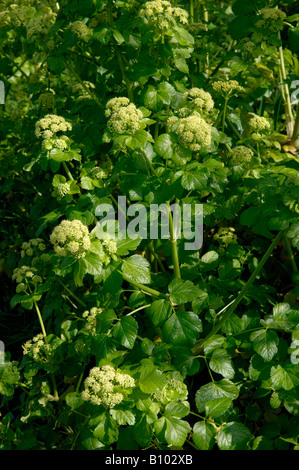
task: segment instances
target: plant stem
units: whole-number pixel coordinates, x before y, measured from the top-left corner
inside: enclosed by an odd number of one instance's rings
[[[286,128],[288,136],[292,136],[293,134],[294,120],[292,112],[291,103],[288,84],[286,82],[287,77],[286,74],[285,65],[282,46],[280,46],[279,49],[279,66],[282,82],[282,96],[284,101],[286,120]],[[280,34],[279,37],[280,39]]]
[[[154,176],[158,177],[158,175],[150,160],[147,156],[144,150],[142,149],[140,149],[145,160],[147,164]]]
[[[35,299],[33,299],[34,304],[38,317],[44,339],[46,343],[48,342],[47,339],[47,335],[43,321],[42,316],[37,303]],[[59,398],[55,377],[53,373],[51,373],[52,384],[53,384],[54,397],[58,400]]]
[[[163,299],[169,300],[169,297],[166,295],[147,286],[132,280],[127,277],[120,271],[118,271],[122,276],[124,280],[125,280],[142,291],[149,294],[150,295]]]
[[[79,82],[84,89],[98,105],[102,107],[102,104],[96,95],[89,89],[81,78],[71,65],[69,61],[66,61],[67,68],[69,69],[69,70]]]
[[[123,80],[126,86],[129,100],[133,102],[134,101],[133,88],[133,84],[128,78],[126,75],[124,66],[122,58],[119,52],[117,50],[116,52],[116,56]],[[112,10],[112,2],[113,1],[109,0],[107,2],[108,18],[108,22],[111,28],[115,27],[114,26]]]
[[[44,324],[42,318],[42,316],[37,303],[35,299],[33,300],[34,304],[37,314],[39,321],[41,327],[42,333],[46,341],[47,332],[46,334],[46,332]]]
[[[86,304],[75,295],[66,285],[64,285],[62,281],[58,278],[57,279],[58,281],[67,292],[78,302],[81,306],[86,307]]]
[[[297,272],[298,270],[295,259],[293,251],[289,240],[286,233],[284,233],[283,236],[284,243],[289,256],[291,265],[294,272]]]
[[[226,321],[231,315],[235,310],[238,305],[247,292],[268,259],[281,238],[284,232],[280,231],[276,236],[262,258],[258,265],[255,269],[235,300],[228,309],[221,319],[207,336],[198,342],[192,349],[193,354],[196,355],[200,354],[202,352],[204,345],[208,339],[216,334],[221,328]]]
[[[74,180],[73,179],[72,175],[65,161],[62,162],[64,168],[67,175],[70,180]]]
[[[167,202],[168,209],[169,213],[169,223],[170,237],[171,251],[173,264],[174,274],[175,278],[181,278],[179,261],[177,244],[177,240],[175,237],[172,214],[170,209],[169,202]]]
[[[222,132],[224,132],[225,128],[225,123],[226,119],[227,109],[228,98],[226,96],[225,100],[223,112],[222,123]]]
[[[297,109],[296,118],[295,120],[293,132],[291,140],[291,145],[292,145],[297,148],[299,148],[299,105],[297,105]]]

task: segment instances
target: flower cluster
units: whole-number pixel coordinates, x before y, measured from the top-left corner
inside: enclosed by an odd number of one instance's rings
[[[141,11],[141,13],[145,18],[147,22],[163,32],[167,30],[172,26],[176,25],[178,22],[182,24],[188,24],[188,15],[187,11],[177,7],[173,7],[169,1],[165,0],[153,0],[145,3],[144,7]]]
[[[42,277],[37,274],[37,270],[35,267],[31,267],[27,266],[23,265],[25,266],[19,267],[14,269],[12,277],[12,280],[15,280],[18,284],[16,288],[16,293],[21,293],[26,292],[28,287],[31,285],[32,287],[36,287],[38,284],[42,283]]]
[[[201,149],[202,146],[209,146],[211,143],[211,127],[198,113],[194,113],[194,114],[185,118],[181,119],[180,123],[177,129],[180,144],[185,147],[193,151],[197,151]]]
[[[123,401],[127,393],[130,393],[131,389],[135,386],[135,380],[128,374],[124,373],[119,370],[115,370],[112,366],[106,365],[100,367],[95,367],[91,369],[89,375],[85,380],[84,385],[84,389],[82,393],[82,397],[85,401],[89,401],[95,405],[102,405],[106,407],[112,408]]]
[[[141,125],[141,119],[143,118],[143,114],[140,110],[136,108],[135,104],[131,103],[128,98],[122,97],[114,98],[108,101],[106,105],[106,109],[105,113],[106,117],[110,117],[107,124],[109,130],[114,133],[119,134],[133,134],[140,129]]]
[[[23,258],[25,255],[29,256],[33,256],[37,249],[40,253],[40,251],[45,251],[46,247],[42,239],[40,238],[34,238],[36,239],[31,239],[27,242],[23,242],[22,245],[21,257]]]
[[[51,92],[43,93],[39,96],[38,102],[40,106],[44,109],[48,109],[46,110],[53,109],[55,106],[55,94],[53,91],[49,91]]]
[[[265,118],[261,116],[256,115],[252,115],[248,121],[248,125],[251,131],[251,132],[260,133],[270,129],[270,125],[269,121]]]
[[[103,240],[102,245],[107,253],[110,255],[112,255],[116,254],[117,250],[117,246],[115,240],[107,238],[108,239]]]
[[[237,94],[241,92],[245,92],[245,91],[244,87],[240,86],[238,82],[235,80],[220,80],[215,82],[211,85],[216,93],[221,95],[226,98],[235,94]]]
[[[65,150],[68,146],[69,138],[64,135],[58,137],[57,133],[70,131],[72,128],[71,124],[65,120],[62,116],[58,116],[54,114],[47,114],[45,117],[36,122],[35,129],[35,133],[36,137],[43,139],[43,148],[49,150],[52,148],[56,148],[60,150]]]
[[[240,166],[245,169],[249,169],[251,161],[254,154],[252,150],[245,146],[239,145],[241,146],[237,146],[232,149],[232,155],[230,161],[230,163],[234,166],[240,165]]]
[[[88,40],[89,39],[90,31],[87,25],[82,21],[79,21],[79,20],[70,24],[70,28],[72,32],[78,36],[78,38],[84,41]]]
[[[284,26],[283,20],[286,18],[286,14],[281,10],[277,8],[265,8],[260,10],[260,12],[259,12],[263,19],[259,20],[255,25],[258,30],[266,30],[272,32],[272,33],[280,31]]]
[[[27,342],[23,345],[22,344],[23,354],[28,356],[32,358],[34,361],[39,362],[45,362],[48,354],[50,354],[51,350],[51,346],[45,342],[45,337],[40,333]]]
[[[94,166],[96,167],[92,168],[91,173],[92,178],[99,180],[106,179],[112,170],[113,169],[113,165],[111,160],[108,156],[105,160],[106,161],[101,162],[101,166]]]
[[[68,194],[71,188],[70,185],[70,183],[66,182],[64,183],[60,183],[57,187],[56,189],[58,194],[61,198]]]
[[[167,405],[170,401],[178,399],[181,400],[186,400],[188,396],[188,391],[187,387],[183,382],[183,381],[179,379],[174,377],[168,376],[167,379],[167,384],[161,389],[153,393],[153,399],[159,402],[164,405]]]
[[[232,227],[220,227],[218,231],[213,237],[214,239],[219,241],[220,243],[224,243],[226,246],[231,243],[237,241],[237,236],[235,233],[235,229]]]
[[[214,106],[214,102],[210,93],[198,88],[194,87],[184,93],[184,97],[190,101],[192,106],[192,108],[194,108],[199,112],[208,113],[212,110]]]
[[[89,310],[84,311],[82,315],[86,320],[84,328],[84,330],[93,335],[97,334],[96,333],[96,327],[97,317],[103,310],[102,308],[94,307]]]
[[[33,18],[29,20],[26,26],[27,30],[27,39],[29,39],[36,35],[47,35],[52,25],[55,23],[57,14],[49,7],[42,7],[38,12],[38,16]]]
[[[85,257],[91,245],[88,228],[78,220],[64,220],[57,226],[56,226],[50,236],[50,240],[54,247],[54,251],[60,256],[71,256],[77,259]]]

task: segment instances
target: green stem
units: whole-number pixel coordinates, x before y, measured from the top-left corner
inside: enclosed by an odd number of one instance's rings
[[[96,95],[89,89],[81,78],[71,65],[69,61],[66,61],[66,63],[67,67],[84,89],[98,105],[102,107],[102,104]]]
[[[158,175],[150,160],[147,156],[144,150],[142,148],[141,150],[142,154],[147,164],[154,176],[158,177]]]
[[[169,297],[166,295],[147,286],[132,280],[127,277],[120,271],[118,271],[122,276],[124,280],[131,284],[142,291],[149,294],[150,295],[163,299],[169,300]]]
[[[298,270],[295,259],[293,251],[289,240],[285,232],[283,235],[283,237],[286,249],[288,253],[290,260],[291,265],[294,272],[297,272]]]
[[[35,299],[33,300],[34,304],[37,314],[39,321],[41,327],[42,333],[46,341],[46,339],[47,335],[43,321],[42,316],[37,303]]]
[[[74,180],[73,179],[72,175],[65,161],[62,162],[64,168],[67,175],[70,180]]]
[[[169,224],[170,236],[171,252],[173,264],[174,274],[175,278],[181,278],[179,261],[177,244],[177,240],[175,237],[174,230],[172,213],[171,212],[169,202],[167,202],[168,209],[169,213]]]
[[[223,112],[222,123],[222,131],[223,133],[225,129],[225,125],[227,110],[227,105],[229,97],[228,99],[226,96],[225,100]]]
[[[86,304],[75,295],[68,287],[64,284],[63,283],[58,277],[57,279],[58,281],[62,286],[68,293],[69,294],[78,302],[81,306],[86,307]]]
[[[124,66],[122,58],[119,52],[117,50],[116,52],[116,56],[123,80],[127,88],[127,92],[129,100],[133,102],[134,101],[133,88],[133,84],[128,78],[126,75]],[[114,28],[113,14],[112,11],[113,7],[112,6],[112,0],[108,0],[107,3],[108,18],[108,22],[111,28]]]
[[[284,231],[280,231],[276,236],[262,258],[258,265],[255,269],[235,300],[227,310],[220,321],[219,321],[208,335],[197,343],[192,349],[193,354],[196,355],[200,354],[203,349],[204,345],[208,339],[216,334],[235,310],[238,305],[243,298],[258,275],[274,249],[283,235]]]
[[[294,135],[293,134],[294,120],[292,112],[291,103],[288,84],[286,82],[287,78],[286,74],[285,65],[282,46],[280,46],[279,49],[279,66],[283,83],[282,86],[283,93],[282,94],[284,102],[286,119],[286,124],[287,134],[290,136]],[[279,37],[280,39],[280,34]]]
[[[194,23],[194,1],[192,0],[190,0],[190,23]]]
[[[299,148],[299,105],[297,105],[297,110],[295,122],[292,136],[291,143],[294,147]]]
[[[47,343],[47,335],[43,321],[42,316],[37,303],[35,299],[33,299],[35,308],[37,313],[43,336],[46,343]],[[55,377],[53,373],[51,373],[52,384],[53,384],[54,397],[58,400],[59,398]]]

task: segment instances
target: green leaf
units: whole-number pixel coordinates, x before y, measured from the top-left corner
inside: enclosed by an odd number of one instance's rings
[[[107,413],[103,413],[100,418],[96,427],[93,432],[93,436],[104,444],[109,445],[117,441],[119,433],[118,429],[118,425],[116,421]]]
[[[190,411],[190,406],[188,402],[171,401],[165,408],[164,416],[170,418],[168,417],[173,417],[182,418],[188,415]]]
[[[273,385],[275,389],[279,389],[290,390],[295,387],[299,385],[299,364],[285,363],[283,364],[279,364],[271,368],[271,378]]]
[[[249,442],[253,437],[250,431],[244,424],[236,422],[231,422],[221,425],[217,435],[217,444],[220,450],[249,450],[248,445]]]
[[[151,282],[150,270],[150,266],[148,261],[140,255],[132,255],[132,256],[123,260],[122,269],[123,274],[130,280],[135,281],[142,284],[147,284]]]
[[[250,339],[252,342],[253,349],[260,355],[262,356],[265,361],[271,361],[273,357],[274,357],[278,350],[277,346],[279,342],[279,339],[275,331],[267,329],[263,329],[256,331],[251,334]]]
[[[133,429],[135,438],[137,443],[143,448],[147,446],[151,443],[153,435],[153,426],[148,423],[146,415],[144,415],[139,422],[135,425]]]
[[[232,399],[230,398],[220,398],[212,400],[211,400],[205,403],[205,410],[206,416],[209,416],[213,418],[217,418],[225,413],[232,405]]]
[[[143,365],[141,371],[139,382],[139,386],[142,391],[146,393],[153,393],[157,390],[161,389],[166,385],[167,381],[165,377],[161,371],[154,366],[148,365]]]
[[[144,130],[139,130],[132,136],[128,136],[125,140],[125,142],[126,146],[133,150],[139,149],[144,147],[148,139],[148,135],[146,131]]]
[[[88,273],[92,275],[100,275],[102,272],[102,258],[98,254],[89,252],[82,260],[84,262],[86,269],[86,273]]]
[[[244,38],[250,33],[250,29],[251,25],[250,17],[246,16],[238,16],[230,22],[228,26],[228,30],[231,35],[233,39],[238,40]]]
[[[194,424],[193,429],[192,440],[193,438],[194,443],[199,450],[210,450],[213,448],[215,441],[216,430],[213,425],[205,421],[201,421]]]
[[[170,303],[166,300],[164,299],[160,299],[155,301],[151,304],[151,306],[149,311],[149,315],[151,319],[151,320],[155,326],[160,326],[168,319],[171,314],[172,310]]]
[[[231,358],[227,351],[224,349],[216,349],[213,353],[209,363],[209,367],[215,372],[222,375],[227,378],[233,378],[234,376],[234,369],[232,363]]]
[[[198,316],[191,312],[177,311],[171,315],[162,326],[162,331],[163,337],[165,341],[178,346],[182,346],[193,345],[198,337],[199,334],[202,330],[202,325],[201,321]]]
[[[207,188],[208,174],[207,170],[203,167],[200,166],[197,162],[193,162],[183,169],[176,173],[178,175],[182,175],[181,183],[184,189],[191,190],[202,190]]]
[[[189,423],[185,421],[175,417],[168,417],[163,416],[154,423],[154,426],[157,437],[169,445],[176,446],[182,446],[186,440],[188,434],[191,430]]]
[[[112,334],[115,339],[120,342],[122,346],[129,348],[127,349],[132,349],[134,345],[137,336],[138,330],[138,325],[135,319],[131,316],[123,316],[119,322],[115,324],[112,330]]]
[[[171,301],[176,304],[180,304],[188,302],[191,302],[198,297],[201,293],[199,288],[195,286],[193,282],[189,280],[185,281],[181,279],[175,278],[170,283],[168,287],[169,292]]]
[[[211,250],[203,255],[200,260],[200,268],[201,272],[207,272],[214,269],[218,266],[219,254],[215,251]]]
[[[80,435],[82,447],[87,450],[94,450],[101,449],[106,446],[100,441],[94,437],[92,433],[89,429],[84,429],[84,427]]]
[[[154,151],[163,158],[166,159],[170,159],[173,155],[174,152],[173,149],[176,142],[175,138],[173,137],[169,134],[161,134],[156,141],[156,142],[154,146]]]
[[[237,398],[239,394],[239,391],[236,385],[230,380],[226,378],[216,382],[212,382],[204,385],[196,392],[195,396],[195,400],[196,406],[199,412],[205,411],[205,404],[209,401],[214,399],[223,398],[229,398],[233,400]]]
[[[116,241],[117,249],[117,255],[122,256],[127,255],[130,251],[134,251],[138,247],[142,240],[139,238],[134,239],[128,238],[126,239],[121,239]]]
[[[71,392],[67,394],[65,398],[66,402],[66,403],[70,408],[75,409],[79,408],[84,402],[84,401],[81,397],[77,392]]]
[[[110,409],[110,414],[117,423],[119,425],[127,425],[131,426],[135,424],[135,417],[133,413],[130,410],[126,409]]]

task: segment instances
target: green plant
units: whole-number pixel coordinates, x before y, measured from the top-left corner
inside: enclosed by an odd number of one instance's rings
[[[298,283],[297,252],[299,244],[298,201],[298,106],[291,93],[299,73],[297,38],[299,20],[294,1],[258,0],[251,2],[223,0],[216,7],[210,0],[185,2],[100,0],[47,2],[6,0],[0,16],[1,79],[5,86],[5,102],[1,118],[0,166],[2,209],[1,271],[3,296],[0,324],[6,355],[0,366],[0,448],[5,449],[72,449],[133,450],[141,449],[252,450],[298,449]],[[191,225],[178,236],[175,208],[188,207]],[[152,208],[159,207],[164,215],[158,222],[158,236],[153,236]],[[106,219],[106,227],[99,223],[99,208],[113,210],[117,217]],[[201,209],[203,217],[203,240],[193,239],[200,229],[197,219]],[[166,239],[160,235],[165,224],[168,230]]]

